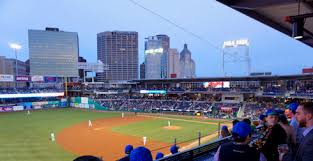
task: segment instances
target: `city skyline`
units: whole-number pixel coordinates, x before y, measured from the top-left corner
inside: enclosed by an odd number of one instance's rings
[[[203,41],[171,25],[163,20],[132,4],[128,0],[120,1],[108,1],[104,2],[98,1],[88,4],[80,2],[69,1],[57,3],[51,1],[39,2],[32,0],[25,2],[11,1],[5,0],[0,3],[0,18],[4,20],[0,24],[3,28],[0,40],[0,55],[10,58],[14,57],[13,51],[9,48],[8,43],[13,42],[19,42],[22,46],[18,57],[25,61],[28,56],[27,29],[41,29],[47,27],[57,27],[65,31],[77,32],[79,36],[80,51],[80,55],[87,59],[88,62],[96,62],[96,34],[100,32],[116,30],[123,31],[137,31],[139,34],[139,65],[144,61],[144,38],[150,35],[167,34],[171,39],[171,48],[178,48],[179,52],[185,42],[193,53],[193,58],[197,64],[197,70],[196,72],[198,77],[206,77],[223,76],[222,69],[222,51],[216,47],[221,48],[224,41],[229,40],[234,40],[242,38],[248,38],[251,43],[250,49],[252,72],[272,72],[279,75],[294,74],[300,74],[303,67],[312,67],[311,59],[313,59],[312,48],[309,47],[289,37],[250,18],[222,5],[215,1],[202,1],[182,3],[176,0],[169,2],[164,0],[149,2],[141,0],[137,0],[137,2],[184,27],[190,31],[199,35],[207,41]],[[185,13],[189,7],[198,8],[196,11]],[[116,11],[116,7],[126,12],[122,14]],[[179,10],[173,10],[173,6],[179,4]],[[105,21],[99,22],[98,18]],[[208,40],[212,45],[208,45]],[[206,11],[207,15],[202,13]],[[84,7],[84,11],[80,9]]]

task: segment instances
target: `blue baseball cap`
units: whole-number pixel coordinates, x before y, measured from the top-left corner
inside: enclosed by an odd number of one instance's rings
[[[228,130],[228,127],[226,126],[222,126],[221,130]]]
[[[153,159],[152,160],[152,155],[150,150],[142,146],[140,147],[138,147],[133,150],[130,155],[130,161],[152,161]]]
[[[125,154],[130,154],[133,149],[133,146],[128,144],[127,146],[126,144],[125,150]]]
[[[291,102],[288,106],[289,109],[294,113],[295,113],[299,105],[298,103],[294,102],[292,104]]]
[[[266,118],[266,115],[262,114],[259,116],[259,120],[264,120],[262,119]]]
[[[251,132],[251,126],[246,123],[246,122],[241,121],[239,122],[233,127],[232,132],[232,133],[236,134],[240,137],[242,138],[246,138]]]
[[[277,115],[283,115],[284,113],[284,111],[280,109],[276,109],[275,112],[279,114]]]
[[[266,112],[266,116],[273,115],[279,116],[278,115],[278,114],[275,110],[271,109],[268,109]]]
[[[179,147],[175,145],[174,145],[170,148],[170,152],[173,154],[178,153],[178,151]]]
[[[94,156],[86,155],[87,156],[82,156],[78,157],[72,161],[101,161],[103,160],[99,158]]]
[[[154,159],[159,159],[164,157],[164,154],[160,152],[159,151],[156,155],[156,158]]]

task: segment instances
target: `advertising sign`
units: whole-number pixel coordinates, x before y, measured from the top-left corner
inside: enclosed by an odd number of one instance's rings
[[[14,76],[12,75],[0,74],[0,82],[13,82],[14,80]]]
[[[13,111],[20,111],[24,110],[24,107],[22,106],[13,106]]]
[[[29,82],[30,81],[30,77],[28,76],[16,76],[15,79],[17,82]]]
[[[13,111],[13,107],[12,106],[8,106],[6,107],[0,107],[0,112],[8,112]]]
[[[230,88],[230,82],[204,82],[204,84],[203,84],[205,88],[210,88],[208,87],[213,88]]]
[[[35,75],[37,76],[32,76],[31,79],[32,82],[43,82],[44,81],[44,77],[43,76]]]
[[[57,80],[57,78],[55,77],[44,77],[44,82],[47,83],[55,83]]]

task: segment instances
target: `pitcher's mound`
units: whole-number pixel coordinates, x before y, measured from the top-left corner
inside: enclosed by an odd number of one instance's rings
[[[178,130],[182,128],[179,126],[164,126],[163,128],[167,130]]]

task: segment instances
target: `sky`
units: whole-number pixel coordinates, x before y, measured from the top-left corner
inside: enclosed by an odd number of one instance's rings
[[[81,0],[0,0],[0,56],[14,57],[14,53],[7,43],[16,42],[21,43],[22,47],[18,54],[18,59],[25,60],[28,58],[28,29],[45,29],[45,27],[56,27],[64,31],[77,32],[79,37],[80,55],[86,58],[88,62],[96,62],[97,58],[96,34],[100,32],[117,30],[122,31],[137,31],[139,34],[139,62],[142,63],[144,59],[144,45],[145,37],[161,34],[167,34],[170,38],[171,48],[177,48],[180,52],[183,48],[184,43],[187,43],[189,49],[192,53],[192,57],[196,63],[196,73],[197,77],[210,77],[223,76],[222,67],[222,45],[224,41],[246,38],[250,41],[249,51],[251,62],[251,72],[271,72],[275,75],[279,75],[300,74],[303,67],[313,67],[313,48],[310,47],[250,18],[219,3],[214,0],[182,0],[135,0],[135,1],[172,21],[190,31],[200,36],[206,40],[201,40],[167,22],[155,15],[135,5],[128,0],[93,0],[91,1]],[[228,76],[240,76],[245,74],[247,70],[246,63],[227,63],[225,70]]]

